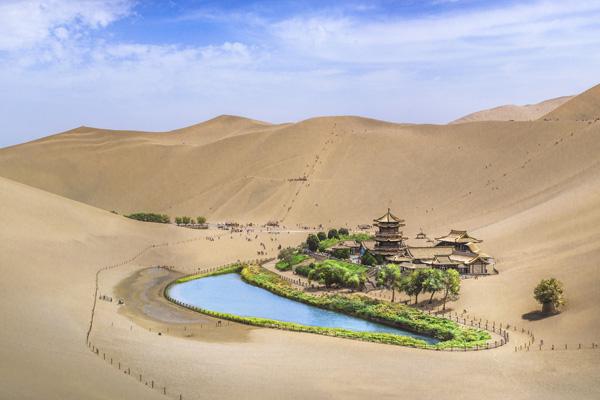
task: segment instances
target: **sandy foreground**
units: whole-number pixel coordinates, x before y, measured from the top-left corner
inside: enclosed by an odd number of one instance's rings
[[[490,351],[463,353],[434,352],[229,324],[217,329],[210,318],[176,309],[169,313],[137,313],[107,301],[99,301],[90,341],[101,350],[96,356],[86,347],[85,336],[90,320],[96,269],[130,258],[151,243],[186,242],[148,251],[131,263],[100,274],[100,293],[117,298],[129,286],[133,297],[143,293],[131,277],[139,271],[155,265],[172,265],[185,272],[246,258],[254,258],[257,244],[243,237],[227,235],[212,242],[203,237],[219,232],[201,232],[168,226],[138,223],[85,205],[2,179],[0,183],[3,227],[0,231],[3,252],[2,309],[0,398],[164,398],[160,388],[167,388],[167,396],[190,398],[390,398],[406,392],[421,398],[578,398],[599,398],[599,350],[535,351],[515,353],[510,346]],[[573,309],[549,320],[525,323],[520,320],[521,311],[530,309],[529,300],[524,307],[506,292],[508,287],[518,288],[531,272],[514,267],[505,274],[465,284],[462,304],[491,318],[504,316],[556,341],[588,341],[598,337],[597,324],[588,322],[594,311],[574,301]],[[305,234],[281,234],[277,240],[286,243],[301,240]],[[118,362],[129,369],[130,375],[118,370]],[[577,323],[587,328],[579,330],[570,326]],[[275,243],[266,246],[274,252]]]

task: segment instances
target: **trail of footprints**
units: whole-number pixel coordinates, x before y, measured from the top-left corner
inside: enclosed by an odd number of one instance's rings
[[[302,190],[302,188],[310,186],[310,179],[314,174],[318,165],[323,163],[322,159],[324,154],[332,149],[335,137],[339,136],[336,132],[336,125],[335,122],[331,131],[330,131],[320,149],[315,156],[313,161],[305,166],[306,169],[303,175],[306,179],[305,181],[299,181],[300,185],[288,205],[286,202],[281,206],[286,210],[283,216],[280,220],[282,223],[287,218],[300,194]]]

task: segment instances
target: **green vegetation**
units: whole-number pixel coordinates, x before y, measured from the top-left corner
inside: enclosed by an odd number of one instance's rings
[[[202,216],[198,216],[196,219],[197,223],[200,224],[205,224],[207,221],[206,217]]]
[[[318,263],[312,263],[306,266],[299,266],[294,270],[298,274],[309,278],[309,281],[315,281],[325,285],[327,287],[345,287],[355,290],[362,289],[366,280],[366,269],[363,265],[355,264],[338,260],[333,260],[329,259]]]
[[[357,233],[345,235],[341,235],[338,233],[336,237],[329,238],[318,241],[318,247],[319,251],[324,251],[329,248],[345,240],[354,240],[359,242],[372,239],[371,235],[364,233]]]
[[[126,216],[128,218],[146,222],[163,223],[170,223],[170,218],[168,215],[152,213],[134,213]]]
[[[346,248],[338,248],[340,249],[336,249],[332,252],[332,256],[335,258],[340,259],[349,259],[350,257],[350,249]]]
[[[361,262],[363,265],[372,266],[376,265],[377,264],[377,260],[369,251],[365,252],[361,258]]]
[[[182,283],[197,279],[198,279],[210,276],[214,276],[232,273],[240,273],[243,267],[241,264],[236,263],[236,264],[229,265],[215,270],[210,272],[191,275],[185,276],[176,280],[170,284],[165,288],[165,293],[167,293],[168,288],[174,284]]]
[[[321,241],[326,240],[327,238],[327,236],[325,232],[318,232],[317,235],[318,240]]]
[[[309,271],[308,276],[309,282],[316,281],[323,283],[328,288],[333,286],[350,288],[354,290],[362,289],[366,280],[365,270],[359,266],[335,260],[327,260],[318,264],[314,268]]]
[[[307,259],[308,257],[307,255],[299,253],[297,249],[291,248],[285,248],[280,251],[278,257],[279,260],[276,264],[276,268],[281,271],[286,271],[292,269],[293,266],[298,264]]]
[[[330,229],[327,235],[328,239],[339,239],[339,234],[337,230],[338,229]]]
[[[392,297],[391,301],[395,303],[395,292],[399,285],[401,281],[401,272],[398,266],[394,264],[388,264],[377,271],[376,281],[378,286],[383,287],[387,289],[392,290]]]
[[[309,234],[306,242],[308,249],[313,252],[318,250],[319,248],[319,240],[317,236],[313,234]]]
[[[309,327],[269,320],[255,319],[251,321],[242,321],[243,317],[233,316],[236,321],[256,325],[303,331],[357,339],[416,347],[440,349],[454,347],[463,347],[470,348],[478,346],[485,346],[486,341],[490,339],[489,333],[478,329],[464,327],[454,322],[429,315],[419,310],[401,304],[382,301],[373,299],[357,294],[348,296],[340,295],[314,296],[301,290],[296,289],[277,275],[258,266],[247,266],[241,270],[241,277],[248,283],[258,286],[278,295],[324,309],[339,312],[392,326],[439,339],[442,341],[432,346],[421,340],[398,335],[358,332],[336,329]],[[218,316],[230,319],[222,314]]]
[[[449,300],[457,300],[460,290],[460,277],[459,272],[453,269],[448,269],[444,274],[442,280],[442,284],[444,292],[443,302],[443,306],[442,310],[445,310],[446,302]]]
[[[547,313],[553,313],[557,311],[557,308],[565,303],[563,283],[554,278],[550,278],[548,279],[542,279],[538,285],[534,288],[534,296],[535,300],[542,304],[542,312]]]

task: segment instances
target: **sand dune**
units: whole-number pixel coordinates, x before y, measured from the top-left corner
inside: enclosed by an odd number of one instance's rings
[[[83,342],[92,299],[96,268],[123,259],[152,242],[188,240],[205,234],[171,226],[137,223],[96,208],[121,212],[146,211],[208,216],[212,220],[266,221],[275,218],[286,224],[351,225],[368,222],[389,206],[407,220],[407,233],[412,236],[421,228],[432,237],[453,228],[466,228],[484,240],[483,249],[497,258],[500,275],[465,282],[460,301],[453,306],[488,319],[514,323],[532,330],[547,343],[570,344],[600,342],[598,315],[600,273],[597,261],[600,251],[600,140],[600,122],[592,118],[600,107],[598,86],[569,101],[540,120],[519,122],[476,122],[443,126],[395,124],[355,117],[323,117],[292,124],[272,125],[235,117],[222,117],[177,131],[161,133],[113,131],[84,127],[26,144],[0,150],[0,175],[13,180],[0,179],[3,254],[2,321],[0,356],[13,362],[0,364],[0,397],[63,398],[147,398],[155,393],[116,372],[89,352]],[[126,330],[131,322],[103,303],[94,340],[188,393],[213,398],[280,398],[294,395],[298,398],[390,398],[407,389],[421,397],[443,397],[446,389],[423,380],[424,370],[443,383],[470,377],[469,383],[454,389],[459,398],[599,398],[597,353],[589,351],[514,353],[510,349],[470,354],[441,354],[261,329],[234,331],[226,342],[194,341],[148,333],[141,328],[132,336]],[[257,243],[232,235],[215,242],[203,240],[151,251],[133,265],[103,277],[107,292],[135,270],[150,265],[174,265],[185,271],[256,255]],[[538,308],[530,294],[536,282],[551,275],[565,282],[568,303],[564,313],[541,321],[522,320],[523,315]],[[304,234],[280,236],[284,244],[299,242]],[[276,243],[263,236],[273,254]],[[262,384],[269,375],[269,388]]]
[[[535,104],[521,105],[505,105],[493,108],[472,113],[450,122],[450,124],[454,124],[481,121],[530,121],[538,119],[559,107],[575,96],[565,96],[547,100]]]
[[[598,85],[573,98],[553,111],[544,116],[543,119],[548,120],[588,121],[596,120],[600,120],[600,85]]]

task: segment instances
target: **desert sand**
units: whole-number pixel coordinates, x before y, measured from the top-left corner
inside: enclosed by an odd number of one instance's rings
[[[563,96],[557,98],[546,100],[535,104],[519,105],[510,104],[475,112],[454,120],[449,124],[483,121],[529,121],[536,120],[553,111],[566,102],[573,98],[573,96]]]
[[[598,349],[590,349],[591,342],[600,342],[599,306],[600,300],[600,164],[600,122],[596,118],[600,96],[598,86],[533,122],[475,122],[443,126],[395,124],[355,117],[326,117],[278,126],[228,115],[171,133],[121,132],[85,127],[0,151],[0,209],[3,258],[0,398],[165,398],[147,386],[148,378],[169,389],[168,396],[188,398],[390,398],[406,392],[420,398],[594,399],[600,396]],[[170,243],[147,251],[130,263],[100,274],[99,293],[117,298],[125,286],[136,290],[131,277],[152,266],[169,265],[184,273],[256,256],[259,242],[266,243],[269,255],[276,254],[276,245],[299,243],[307,233],[261,234],[251,242],[244,236],[132,221],[109,212],[147,211],[206,216],[212,221],[266,222],[275,218],[294,231],[299,225],[353,226],[379,216],[388,206],[407,220],[406,233],[412,237],[422,228],[430,236],[442,235],[451,228],[465,228],[484,241],[481,247],[496,258],[499,275],[465,281],[456,310],[529,329],[547,344],[544,351],[515,352],[511,345],[495,350],[469,353],[434,352],[234,325],[208,329],[211,319],[180,310],[151,316],[128,311],[112,302],[98,301],[90,340],[104,353],[135,371],[130,377],[90,351],[86,344],[97,270],[129,259],[151,244]],[[532,298],[532,289],[541,278],[554,276],[564,281],[568,303],[561,314],[541,320],[526,320],[523,316],[539,308]],[[206,332],[187,337],[180,329],[206,320]],[[550,343],[562,350],[549,351]],[[577,351],[579,342],[588,347]]]

